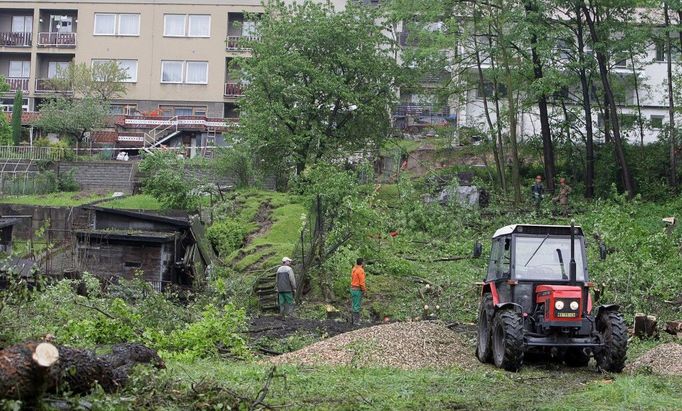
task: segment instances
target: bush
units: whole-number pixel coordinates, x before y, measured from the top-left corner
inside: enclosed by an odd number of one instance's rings
[[[247,224],[241,221],[232,219],[225,219],[213,223],[207,230],[207,236],[213,246],[218,252],[221,257],[226,257],[236,250],[242,247],[249,232],[249,228]]]
[[[139,169],[143,174],[143,191],[157,199],[164,207],[182,209],[195,209],[198,205],[198,194],[195,190],[197,183],[184,172],[186,167],[185,160],[176,156],[174,152],[155,152],[154,154],[146,156],[139,165]]]

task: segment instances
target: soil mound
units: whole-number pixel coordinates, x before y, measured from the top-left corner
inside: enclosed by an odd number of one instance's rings
[[[630,372],[640,369],[647,369],[656,374],[669,375],[682,375],[682,344],[674,343],[667,343],[658,346],[650,350],[635,360],[631,363],[627,365],[626,370]]]
[[[473,349],[456,333],[450,330],[441,322],[424,321],[420,322],[399,322],[360,329],[335,336],[304,348],[300,350],[275,357],[270,360],[274,364],[290,363],[304,365],[343,365],[366,366],[384,366],[405,369],[434,368],[444,368],[456,365],[465,368],[470,368],[478,364],[474,356]]]

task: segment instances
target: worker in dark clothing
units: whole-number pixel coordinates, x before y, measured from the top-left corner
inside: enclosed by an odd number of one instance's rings
[[[558,203],[561,207],[561,211],[564,216],[568,215],[569,195],[572,191],[571,187],[566,184],[565,178],[560,178],[559,194],[551,200],[555,203],[559,202]]]
[[[288,257],[283,257],[282,264],[278,269],[276,275],[276,290],[278,294],[278,301],[280,313],[283,320],[288,316],[293,315],[294,307],[294,297],[296,290],[296,281],[294,272],[291,266],[292,260]]]
[[[531,187],[531,191],[533,203],[535,207],[536,212],[539,212],[540,208],[541,202],[544,196],[544,187],[542,183],[542,176],[536,176],[534,185]]]
[[[365,274],[364,267],[364,262],[362,258],[358,258],[355,265],[352,270],[351,277],[351,286],[350,290],[351,294],[352,310],[352,316],[351,320],[352,324],[360,324],[362,299],[366,294]]]

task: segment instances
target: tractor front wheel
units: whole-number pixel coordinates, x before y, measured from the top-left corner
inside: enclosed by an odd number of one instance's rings
[[[493,358],[495,365],[508,371],[518,371],[522,365],[524,356],[523,335],[523,324],[521,315],[510,309],[505,309],[497,312],[494,318],[492,331],[493,347]]]
[[[479,308],[478,319],[478,328],[476,354],[477,358],[483,363],[488,363],[492,362],[491,325],[492,314],[494,309],[493,306],[493,300],[490,293],[486,293],[482,298]]]
[[[595,359],[599,368],[606,371],[620,373],[623,369],[625,364],[628,338],[626,325],[621,314],[616,311],[605,311],[598,316],[596,325],[603,344],[595,353]]]

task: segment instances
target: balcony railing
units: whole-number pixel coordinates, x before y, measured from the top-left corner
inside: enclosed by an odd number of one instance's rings
[[[69,94],[73,92],[71,89],[61,88],[56,87],[55,84],[48,79],[36,79],[36,83],[35,92],[38,93],[60,93]]]
[[[226,82],[225,85],[224,96],[227,97],[236,97],[243,96],[243,90],[244,86],[240,83],[236,82]]]
[[[395,107],[394,111],[394,115],[399,116],[404,116],[408,115],[415,116],[442,116],[444,117],[449,115],[449,107],[439,107],[430,105],[408,104],[403,104]]]
[[[0,32],[0,46],[11,47],[30,47],[32,44],[32,32]]]
[[[226,50],[250,50],[250,48],[243,45],[246,42],[257,41],[261,38],[257,36],[228,36],[226,40]]]
[[[69,33],[47,32],[40,32],[38,39],[38,47],[53,47],[76,48],[76,33]]]
[[[13,92],[20,90],[24,91],[28,91],[29,79],[29,78],[8,77],[4,79],[9,85],[10,89],[9,90]]]

